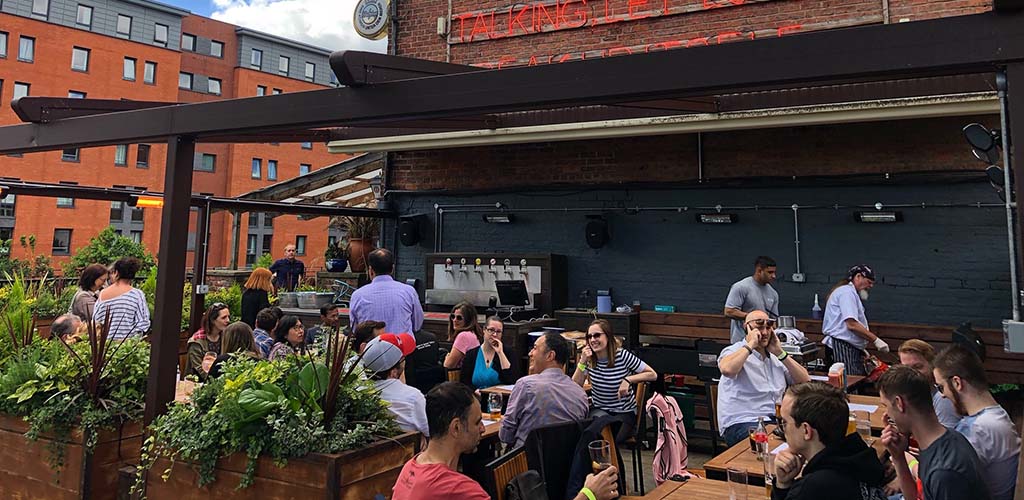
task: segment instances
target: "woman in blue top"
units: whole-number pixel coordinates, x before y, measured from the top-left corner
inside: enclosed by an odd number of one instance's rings
[[[512,365],[502,343],[503,324],[499,318],[491,315],[485,322],[483,341],[480,347],[474,348],[467,351],[461,367],[460,379],[463,383],[475,389],[482,389],[501,384],[512,384],[515,380]]]

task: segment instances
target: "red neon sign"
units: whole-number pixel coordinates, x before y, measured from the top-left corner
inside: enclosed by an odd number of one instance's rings
[[[768,2],[774,0],[543,0],[530,3],[519,3],[503,8],[479,10],[453,14],[450,20],[451,31],[447,42],[454,44],[491,40],[624,22],[629,22],[656,17],[694,13],[713,9],[733,7],[749,4]]]

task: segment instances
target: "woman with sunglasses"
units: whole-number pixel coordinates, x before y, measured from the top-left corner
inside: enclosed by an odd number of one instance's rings
[[[503,325],[502,321],[496,316],[490,316],[485,320],[484,337],[483,342],[479,347],[468,350],[465,355],[460,374],[460,380],[465,384],[475,389],[482,389],[501,384],[513,384],[515,379],[511,363],[502,343]]]
[[[610,415],[622,422],[615,440],[620,443],[631,436],[635,426],[637,411],[637,404],[634,385],[643,382],[654,382],[657,378],[656,372],[632,353],[621,347],[620,343],[613,333],[610,323],[603,319],[597,319],[590,324],[586,337],[586,345],[580,355],[579,362],[573,376],[573,380],[582,387],[589,378],[592,387],[591,396],[593,405],[588,417],[592,418]]]
[[[298,353],[305,351],[304,338],[305,340],[305,330],[299,318],[293,315],[285,315],[280,320],[274,330],[274,335],[276,342],[270,352],[268,359],[273,362],[277,358]]]
[[[467,302],[462,302],[455,305],[449,317],[448,334],[448,340],[454,343],[451,350],[444,360],[444,367],[450,370],[461,368],[465,355],[469,350],[479,347],[483,339],[483,330],[477,321],[477,312],[475,306]]]
[[[212,363],[221,352],[222,334],[230,323],[230,311],[227,305],[222,303],[214,303],[208,308],[201,321],[201,328],[192,335],[187,344],[188,364],[186,375],[196,375],[202,382],[208,378],[208,371]],[[204,360],[206,360],[206,365],[204,368]],[[207,359],[209,353],[211,359]]]

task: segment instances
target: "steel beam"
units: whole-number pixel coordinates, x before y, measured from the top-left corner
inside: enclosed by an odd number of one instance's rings
[[[193,276],[191,296],[187,299],[191,301],[189,324],[189,331],[194,332],[198,330],[205,310],[205,294],[198,294],[198,286],[204,284],[208,257],[209,229],[211,211],[208,205],[198,207],[197,220],[197,229],[195,239],[195,245],[193,265]]]
[[[1007,100],[1006,109],[1007,127],[1006,136],[1009,143],[1003,146],[1009,150],[1009,165],[1003,165],[1012,172],[1013,190],[1013,199],[1016,203],[1015,221],[1014,228],[1016,246],[1017,272],[1024,272],[1024,228],[1021,223],[1024,219],[1024,183],[1024,135],[1016,135],[1015,131],[1024,130],[1024,63],[1008,64],[1006,68],[1007,92]],[[1015,299],[1020,305],[1022,301],[1022,290],[1015,290]]]

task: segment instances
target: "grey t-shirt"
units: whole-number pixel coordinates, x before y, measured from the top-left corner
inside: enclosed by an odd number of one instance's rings
[[[779,298],[778,294],[770,284],[760,285],[751,276],[734,283],[731,287],[724,307],[739,309],[744,312],[749,312],[755,310],[763,310],[773,317],[779,317],[778,306]],[[731,343],[735,343],[744,339],[746,335],[743,326],[743,321],[734,319],[731,323]]]
[[[977,454],[968,440],[958,432],[947,429],[945,433],[927,448],[921,451],[919,459],[919,472],[923,487],[924,497],[929,500],[991,500],[990,490],[981,476],[982,466]]]
[[[950,429],[955,429],[962,418],[956,411],[951,401],[942,396],[942,393],[937,390],[933,389],[932,396],[933,406],[939,421],[942,425]]]
[[[1012,500],[1015,490],[1021,442],[1015,426],[1005,410],[998,404],[983,409],[975,414],[963,418],[956,427],[956,431],[964,435],[974,448],[984,468],[982,474],[990,488],[993,500]]]

